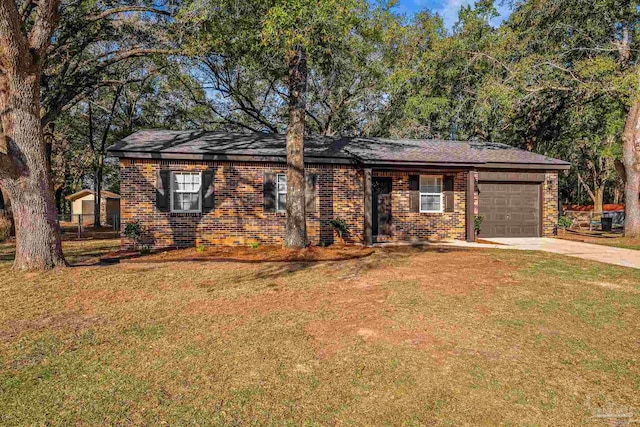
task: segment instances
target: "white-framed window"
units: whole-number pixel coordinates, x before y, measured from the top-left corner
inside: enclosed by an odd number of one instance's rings
[[[287,182],[287,178],[286,174],[277,174],[276,191],[276,210],[279,212],[284,212],[286,209]]]
[[[443,180],[442,176],[424,175],[420,175],[420,212],[429,213],[443,213]]]
[[[171,211],[181,213],[190,213],[201,212],[202,201],[201,190],[202,177],[200,172],[171,172]]]

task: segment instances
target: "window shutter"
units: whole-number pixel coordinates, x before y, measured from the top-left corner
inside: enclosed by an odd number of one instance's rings
[[[419,175],[410,175],[409,178],[410,205],[410,212],[420,212],[420,203],[419,180]]]
[[[444,208],[444,212],[455,212],[454,193],[454,176],[445,176],[443,179],[443,192]]]
[[[214,207],[214,176],[215,172],[212,170],[208,170],[203,172],[202,177],[202,203],[203,211],[207,212],[211,211]]]
[[[317,183],[317,174],[309,173],[305,173],[305,181],[306,185],[305,191],[306,209],[305,209],[307,213],[316,213]]]
[[[269,172],[264,172],[263,195],[263,206],[264,212],[276,212],[276,177],[275,173]]]
[[[156,206],[160,212],[166,212],[170,211],[170,186],[171,172],[167,170],[158,170],[156,178]]]

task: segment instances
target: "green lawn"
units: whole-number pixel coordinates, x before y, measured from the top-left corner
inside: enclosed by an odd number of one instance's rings
[[[640,418],[640,271],[540,253],[513,251],[457,251],[404,248],[379,250],[372,256],[358,260],[316,263],[180,263],[74,267],[45,273],[12,272],[6,255],[0,265],[0,425],[334,425],[576,425],[590,422],[592,417],[606,412],[633,411]],[[83,252],[97,254],[116,242],[67,243],[76,258],[84,261]],[[0,254],[8,255],[9,249],[0,247]]]
[[[627,249],[640,250],[640,238],[621,237],[623,236],[615,237],[602,237],[573,233],[564,233],[559,237],[563,239],[583,242]]]

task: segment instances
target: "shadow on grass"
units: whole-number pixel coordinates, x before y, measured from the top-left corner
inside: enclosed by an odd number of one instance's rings
[[[63,242],[63,249],[65,257],[70,267],[94,265],[101,265],[99,258],[119,247],[119,240],[114,239],[112,240],[94,240]],[[15,242],[5,242],[0,245],[0,262],[13,262],[15,259]]]

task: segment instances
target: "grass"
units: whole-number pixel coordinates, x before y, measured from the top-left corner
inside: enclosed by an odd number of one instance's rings
[[[464,251],[397,248],[376,251],[371,257],[338,262],[241,264],[233,263],[174,263],[76,267],[44,273],[12,272],[9,260],[0,263],[0,425],[330,425],[579,425],[604,412],[640,411],[640,340],[640,271],[540,253],[513,251]],[[68,242],[66,249],[80,259],[105,249],[106,242]]]
[[[640,238],[634,238],[619,236],[621,237],[605,237],[591,236],[583,234],[574,234],[565,232],[565,233],[559,236],[559,237],[563,239],[595,244],[606,246],[622,248],[627,249],[640,250]]]
[[[95,240],[85,240],[63,241],[63,247],[66,259],[71,265],[80,265],[86,263],[96,263],[100,257],[110,252],[120,249],[120,239],[97,239]],[[0,242],[0,263],[8,263],[3,266],[9,266],[13,260],[15,255],[15,248],[13,242]]]

